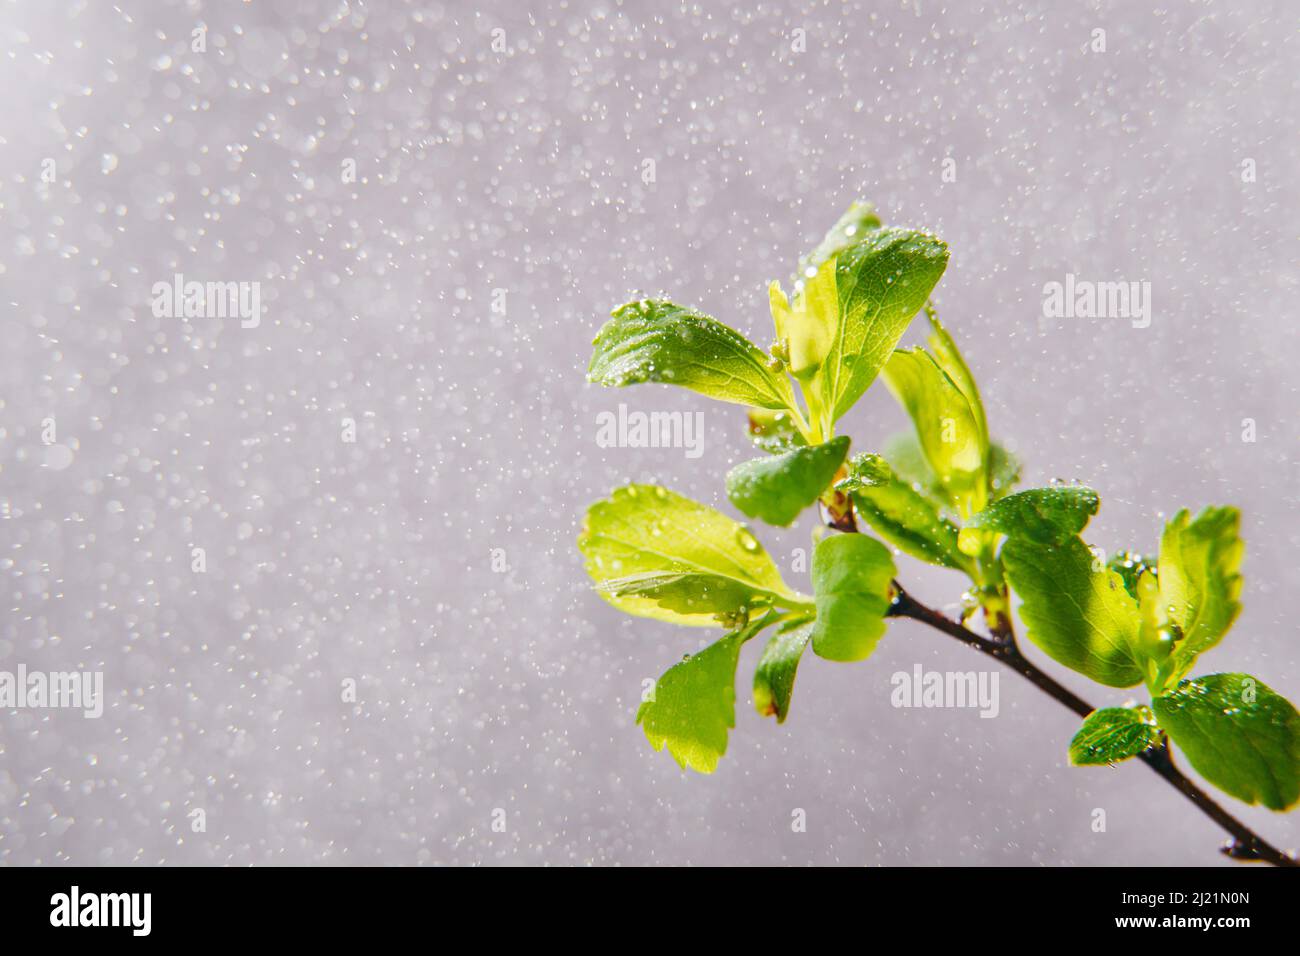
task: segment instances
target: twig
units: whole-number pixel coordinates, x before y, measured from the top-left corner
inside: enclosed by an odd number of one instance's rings
[[[1024,657],[1012,639],[1008,642],[986,638],[915,600],[895,581],[896,596],[888,615],[917,620],[953,637],[1010,667],[1046,693],[1081,717],[1091,714],[1095,708],[1063,686]],[[1282,867],[1300,867],[1296,858],[1274,847],[1230,814],[1176,768],[1166,740],[1160,747],[1147,750],[1138,757],[1234,838],[1222,851],[1233,859],[1265,862]]]
[[[984,637],[915,600],[895,579],[892,583],[895,597],[887,616],[910,618],[926,624],[1007,665],[1040,689],[1081,717],[1086,717],[1096,709],[1034,665],[1020,652],[1009,618],[1002,618],[997,627],[991,627],[992,639]],[[1179,771],[1174,764],[1167,740],[1162,740],[1160,747],[1148,749],[1138,757],[1234,838],[1220,850],[1227,856],[1241,861],[1263,861],[1279,867],[1300,867],[1296,858],[1274,847],[1235,818]],[[848,509],[825,509],[823,513],[829,526],[845,533],[859,532],[851,500]]]

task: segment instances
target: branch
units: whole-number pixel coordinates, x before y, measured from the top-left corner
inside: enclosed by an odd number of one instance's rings
[[[915,600],[895,579],[892,583],[895,597],[887,616],[910,618],[926,624],[1007,665],[1040,689],[1081,717],[1085,718],[1096,709],[1034,665],[1020,651],[1009,619],[991,623],[992,639],[986,638]],[[1295,857],[1274,847],[1235,818],[1175,767],[1168,742],[1162,734],[1162,745],[1139,754],[1139,758],[1234,838],[1220,850],[1227,856],[1241,861],[1263,861],[1279,867],[1300,867]],[[848,508],[827,507],[827,502],[821,502],[825,521],[831,527],[846,534],[860,532],[850,498]]]
[[[926,624],[1007,665],[1047,694],[1080,716],[1085,717],[1096,709],[1023,657],[1014,641],[1006,642],[986,638],[913,599],[898,583],[894,582],[896,596],[888,616],[911,618]],[[1161,746],[1140,754],[1139,758],[1234,838],[1221,851],[1236,860],[1263,861],[1280,867],[1296,867],[1300,865],[1294,857],[1274,847],[1230,814],[1175,767],[1167,740]]]

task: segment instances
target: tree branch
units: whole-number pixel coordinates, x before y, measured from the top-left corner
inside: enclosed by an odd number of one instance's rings
[[[915,600],[895,581],[896,596],[888,616],[909,618],[926,624],[1005,664],[1082,718],[1096,709],[1023,657],[1014,641],[994,640],[982,636]],[[1166,739],[1161,746],[1140,754],[1139,758],[1234,838],[1220,851],[1237,860],[1262,861],[1281,867],[1300,867],[1295,857],[1275,848],[1230,814],[1176,768]]]
[[[895,579],[893,585],[895,597],[887,616],[910,618],[926,624],[1007,665],[1040,689],[1081,717],[1086,717],[1096,709],[1034,665],[1020,652],[1009,617],[990,623],[993,639],[986,638],[915,600]],[[1139,758],[1234,838],[1220,850],[1227,856],[1241,861],[1263,861],[1279,867],[1300,867],[1296,857],[1274,847],[1234,817],[1178,770],[1174,763],[1167,739],[1162,733],[1162,746],[1144,751]],[[859,533],[855,512],[850,497],[847,507],[829,507],[822,501],[824,519],[829,526],[844,533]]]

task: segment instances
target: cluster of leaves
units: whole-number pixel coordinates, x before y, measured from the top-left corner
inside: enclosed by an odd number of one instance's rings
[[[1239,673],[1187,678],[1199,655],[1219,644],[1240,612],[1242,542],[1235,508],[1207,508],[1194,518],[1182,510],[1166,524],[1155,559],[1122,552],[1107,562],[1080,537],[1100,502],[1092,488],[1060,484],[1014,492],[1020,469],[1016,458],[992,439],[974,376],[928,300],[948,262],[947,246],[925,231],[884,227],[869,204],[854,204],[800,264],[789,297],[775,281],[768,291],[776,338],[766,354],[741,334],[700,312],[655,298],[620,306],[596,337],[588,378],[606,386],[663,382],[749,407],[749,436],[764,455],[736,466],[726,477],[727,498],[747,517],[786,527],[819,501],[835,526],[860,517],[883,541],[864,533],[820,536],[812,556],[812,596],[792,590],[750,529],[713,509],[656,486],[630,484],[589,508],[579,543],[589,573],[603,598],[625,612],[683,625],[727,627],[725,636],[667,670],[636,715],[653,747],[668,750],[681,766],[712,773],[734,725],[735,674],[743,644],[770,630],[752,680],[757,712],[785,721],[798,666],[808,646],[823,659],[847,662],[868,658],[883,635],[895,592],[896,552],[955,571],[968,579],[968,616],[982,609],[991,633],[1010,633],[1013,591],[1030,641],[1054,660],[1106,687],[1146,685],[1150,706],[1108,707],[1090,714],[1068,748],[1074,764],[1114,764],[1172,739],[1204,778],[1246,802],[1283,810],[1300,800],[1300,717],[1292,705],[1256,679]],[[849,455],[849,438],[835,436],[835,425],[879,376],[912,421],[912,431],[885,444],[882,454]],[[925,348],[898,349],[903,332],[922,310],[930,326]]]

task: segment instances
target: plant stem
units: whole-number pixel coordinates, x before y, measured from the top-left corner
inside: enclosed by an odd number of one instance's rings
[[[1094,708],[1025,658],[1012,638],[1004,640],[991,640],[980,635],[917,601],[895,582],[896,597],[888,615],[917,620],[953,637],[1010,667],[1037,687],[1081,717],[1086,717]],[[1175,767],[1167,740],[1161,746],[1140,754],[1139,758],[1234,838],[1221,852],[1235,859],[1266,862],[1276,866],[1289,867],[1300,866],[1296,859],[1271,845],[1230,814]]]

